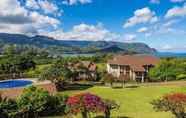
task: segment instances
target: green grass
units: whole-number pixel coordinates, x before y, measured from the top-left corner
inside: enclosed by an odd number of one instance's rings
[[[26,74],[30,75],[32,77],[33,75],[33,77],[36,76],[37,76],[42,73],[45,69],[51,66],[51,64],[47,64],[43,65],[37,65],[35,69],[33,70],[29,70]]]
[[[97,86],[81,91],[68,91],[61,93],[63,94],[67,94],[69,95],[81,92],[90,92],[98,95],[104,98],[112,99],[113,100],[117,101],[118,104],[120,104],[120,108],[118,111],[114,111],[112,115],[113,118],[117,118],[118,117],[123,118],[127,117],[125,118],[171,118],[174,116],[170,114],[172,113],[166,112],[155,112],[151,104],[149,103],[154,99],[156,99],[164,95],[165,94],[173,92],[186,92],[186,87],[180,86],[151,86],[147,87],[143,86],[135,88],[134,88],[114,89],[106,87],[99,87]],[[52,118],[63,118],[61,117],[49,117]]]
[[[97,65],[98,72],[105,72],[106,70],[106,63],[99,63],[95,64]]]

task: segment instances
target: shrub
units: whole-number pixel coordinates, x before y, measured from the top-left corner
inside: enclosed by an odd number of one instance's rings
[[[78,94],[68,98],[67,103],[67,113],[76,115],[81,112],[82,118],[88,118],[88,114],[90,113],[94,113],[101,112],[105,114],[105,118],[110,118],[111,112],[111,110],[119,108],[119,105],[114,101],[107,99],[103,99],[96,95],[88,93],[80,93],[82,94]]]
[[[169,94],[164,96],[163,98],[155,100],[151,103],[153,104],[155,110],[160,111],[167,111],[165,112],[169,111],[177,117],[175,118],[186,118],[186,94],[180,93],[175,93],[173,94]]]
[[[91,112],[95,113],[96,112],[103,112],[105,111],[105,107],[104,103],[101,99],[101,98],[95,95],[88,93],[81,93],[83,94],[78,94],[68,98],[67,103],[68,110],[67,108],[68,113],[76,115],[79,113],[83,114],[82,115],[82,118],[88,118],[88,114]]]
[[[65,113],[66,105],[65,103],[68,97],[69,96],[64,96],[60,94],[56,94],[58,95],[50,96],[46,104],[45,108],[40,114],[41,116],[45,116],[60,115],[64,115]]]
[[[48,92],[41,89],[39,89],[33,86],[32,86],[28,88],[26,88],[23,92],[23,93],[17,101],[18,106],[19,110],[22,114],[30,117],[30,118],[34,117],[32,118],[37,118],[39,115],[39,113],[45,110],[45,106],[47,105],[47,101],[48,102],[50,97]]]
[[[37,88],[33,86],[30,87],[25,89],[23,93],[17,101],[18,109],[18,113],[20,116],[18,117],[31,118],[37,118],[40,116],[56,115],[61,114],[63,115],[66,107],[65,102],[67,98],[66,96],[58,95],[51,96],[48,92],[43,90],[44,89]]]
[[[181,74],[177,76],[177,80],[182,80],[186,79],[186,74]]]
[[[15,101],[13,100],[11,100],[6,98],[2,98],[0,95],[0,118],[6,118],[13,117],[16,112],[15,110],[17,109],[17,105]]]

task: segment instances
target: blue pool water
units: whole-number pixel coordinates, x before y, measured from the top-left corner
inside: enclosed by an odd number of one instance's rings
[[[4,81],[0,81],[0,89],[7,88],[13,88],[18,87],[22,87],[32,84],[33,82],[29,80],[8,80]]]

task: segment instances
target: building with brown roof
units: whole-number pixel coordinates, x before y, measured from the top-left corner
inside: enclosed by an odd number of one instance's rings
[[[96,64],[90,61],[80,61],[82,62],[78,62],[75,66],[75,69],[77,73],[78,71],[78,76],[75,78],[79,80],[84,79],[89,79],[87,80],[92,79],[90,80],[95,79],[96,79],[97,75],[97,68]]]
[[[119,56],[115,56],[112,60],[108,60],[107,67],[107,72],[118,78],[123,75],[123,77],[127,77],[131,79],[132,80],[143,82],[147,79],[147,75],[149,71],[149,69],[153,67],[157,64],[159,63],[159,58],[153,56],[147,55],[117,55]]]

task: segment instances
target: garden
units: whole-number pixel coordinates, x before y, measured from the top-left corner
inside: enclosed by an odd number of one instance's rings
[[[132,81],[117,79],[111,75],[106,73],[106,60],[111,56],[85,57],[69,57],[65,58],[59,57],[55,58],[51,57],[45,53],[41,52],[37,54],[33,53],[31,48],[29,51],[20,54],[16,54],[14,50],[8,48],[5,54],[0,59],[0,69],[1,79],[9,79],[29,77],[36,77],[41,81],[48,80],[55,84],[58,90],[57,94],[53,95],[42,89],[32,86],[24,89],[23,93],[15,99],[4,98],[0,97],[0,118],[38,118],[40,117],[49,118],[116,118],[169,118],[173,117],[180,118],[186,118],[186,93],[186,83],[185,79],[186,71],[185,59],[178,59],[172,58],[162,59],[159,65],[158,65],[150,71],[149,78],[150,76],[153,83],[140,84]],[[89,69],[81,64],[78,64],[82,61],[92,61],[97,64],[96,76],[91,77],[92,73]],[[87,78],[77,81],[77,77],[83,73]],[[167,82],[172,81],[174,82]]]

